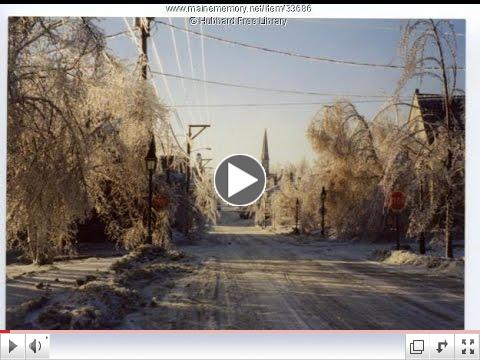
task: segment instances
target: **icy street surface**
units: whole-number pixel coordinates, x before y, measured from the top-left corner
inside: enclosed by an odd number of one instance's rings
[[[41,298],[43,294],[50,293],[49,300],[38,305],[21,306],[27,311],[25,319],[19,319],[15,326],[19,328],[63,328],[173,329],[462,329],[464,322],[464,289],[462,277],[443,274],[432,269],[367,260],[375,249],[386,249],[387,244],[376,245],[357,242],[322,241],[313,237],[305,237],[277,234],[251,226],[235,214],[224,214],[221,223],[200,239],[180,246],[186,257],[181,260],[172,261],[160,256],[145,263],[134,261],[126,271],[114,272],[111,267],[120,257],[100,258],[94,257],[59,262],[41,267],[30,265],[11,265],[7,267],[7,307],[12,315],[21,314],[16,308],[21,304]],[[134,291],[137,295],[123,299],[122,311],[111,311],[114,291]],[[78,288],[77,279],[93,275],[96,279],[90,284]],[[64,310],[70,306],[71,320],[55,310]],[[87,306],[103,311],[94,316]],[[43,312],[43,323],[37,320]]]
[[[145,309],[127,316],[123,327],[149,329],[165,328],[170,329],[462,329],[464,322],[464,296],[463,279],[431,274],[427,271],[405,266],[391,266],[376,262],[364,260],[372,250],[372,245],[311,241],[302,244],[293,236],[277,235],[252,227],[219,225],[198,244],[182,247],[186,253],[195,255],[199,267],[197,271],[179,279],[176,284],[161,300],[158,307]]]

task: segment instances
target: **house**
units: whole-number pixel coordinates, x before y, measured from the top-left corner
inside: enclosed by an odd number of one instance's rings
[[[412,101],[408,122],[411,134],[422,144],[429,148],[433,147],[442,127],[446,129],[445,97],[439,94],[422,93],[416,88]],[[451,99],[450,130],[454,137],[464,137],[465,131],[465,95],[453,95]],[[428,202],[433,205],[437,199],[438,194],[442,193],[433,179],[426,176],[419,191],[418,197],[423,203]],[[463,200],[459,200],[454,205],[454,224],[463,224],[464,218],[464,204]],[[462,174],[458,174],[458,183],[461,184],[464,179]],[[438,218],[440,223],[444,220],[444,214],[439,214]],[[458,226],[458,232],[461,236],[463,226]]]
[[[429,145],[433,144],[438,134],[438,130],[440,126],[445,125],[445,101],[443,95],[437,94],[420,93],[419,89],[416,89],[412,100],[412,104],[408,120],[411,130],[417,138]],[[454,95],[451,100],[453,105],[451,117],[452,121],[452,129],[465,131],[465,95]]]

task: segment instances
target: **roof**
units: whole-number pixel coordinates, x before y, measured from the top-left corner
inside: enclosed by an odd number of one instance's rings
[[[430,94],[420,93],[417,88],[415,93],[427,136],[429,143],[434,142],[435,134],[439,125],[445,121],[445,101],[443,95],[435,94]],[[453,119],[452,123],[455,129],[465,131],[465,95],[454,95],[451,99],[453,105],[452,110]]]

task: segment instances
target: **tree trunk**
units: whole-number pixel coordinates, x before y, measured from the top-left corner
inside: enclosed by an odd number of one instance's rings
[[[28,240],[30,256],[32,263],[36,265],[43,265],[49,263],[49,257],[44,246],[47,240],[46,238],[42,237],[42,233],[39,233],[38,229],[32,226],[28,227]],[[48,236],[45,233],[44,236]]]
[[[36,246],[35,251],[35,256],[33,260],[34,264],[37,265],[44,265],[48,263],[49,263],[47,253],[46,255],[45,249],[43,245],[46,243],[47,239],[44,238],[44,233],[43,235],[39,237],[37,232]]]
[[[426,253],[425,235],[423,231],[422,231],[419,236],[419,252],[421,255],[425,255]]]
[[[28,226],[27,231],[27,235],[28,251],[30,254],[30,258],[32,262],[35,262],[36,256],[36,232],[33,226]]]
[[[421,212],[425,211],[424,210],[425,193],[424,190],[424,181],[420,181],[419,198],[419,203]],[[425,237],[425,233],[422,228],[422,230],[419,235],[419,252],[421,255],[425,255],[426,251]]]
[[[453,247],[452,228],[451,230],[452,224],[452,210],[453,210],[452,206],[450,186],[449,187],[447,192],[446,205],[445,228],[445,256],[448,258],[453,258]]]
[[[452,222],[452,213],[453,209],[452,204],[452,177],[451,173],[452,169],[452,161],[453,157],[451,139],[454,128],[451,117],[451,105],[448,84],[447,68],[445,64],[445,59],[442,46],[436,25],[434,21],[430,20],[434,34],[434,36],[438,49],[442,74],[445,99],[444,107],[445,111],[446,132],[447,152],[446,166],[447,180],[446,210],[445,221],[445,253],[447,258],[453,258],[453,249],[451,228]]]

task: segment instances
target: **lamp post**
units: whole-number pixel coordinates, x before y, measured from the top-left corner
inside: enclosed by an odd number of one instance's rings
[[[298,197],[296,198],[295,213],[295,231],[294,229],[295,234],[299,234],[299,229],[298,225],[299,219],[299,211],[300,203]]]
[[[321,197],[321,234],[323,238],[325,235],[325,201],[327,194],[324,186],[322,186]]]
[[[266,227],[267,213],[266,214],[267,209],[267,205],[266,196],[268,195],[264,194],[263,201],[263,228],[265,229]]]
[[[299,234],[299,225],[298,227],[299,219],[300,201],[297,195],[295,203],[295,225],[294,232],[295,234]],[[289,177],[293,188],[297,193],[298,189],[298,188],[296,184],[295,185],[294,173],[292,172],[290,172]],[[297,180],[299,181],[302,179],[298,175]]]
[[[152,136],[149,147],[148,152],[145,158],[146,165],[149,175],[149,184],[148,207],[148,230],[146,242],[148,244],[153,244],[152,237],[152,204],[153,188],[152,190],[153,175],[155,171],[157,165],[157,161],[155,143],[154,137]]]

